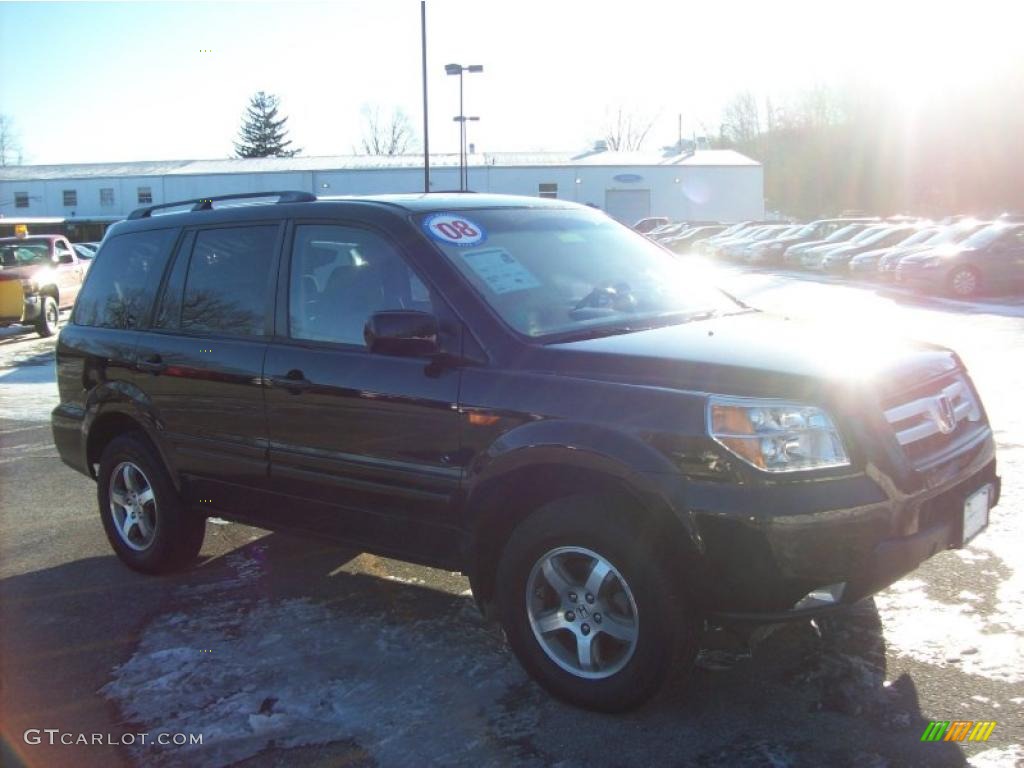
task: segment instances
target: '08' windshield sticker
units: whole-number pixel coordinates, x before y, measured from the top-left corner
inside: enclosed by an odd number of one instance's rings
[[[438,213],[430,216],[423,220],[423,226],[429,236],[438,241],[448,244],[463,247],[476,246],[482,244],[486,239],[486,233],[480,225],[470,220],[458,215],[450,213]]]

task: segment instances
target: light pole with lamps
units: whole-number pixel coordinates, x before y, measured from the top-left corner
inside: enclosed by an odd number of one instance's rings
[[[480,117],[466,117],[464,113],[463,100],[463,72],[478,73],[483,72],[483,65],[471,65],[465,66],[458,64],[449,64],[444,67],[447,74],[459,76],[459,114],[454,120],[460,124],[460,191],[464,191],[468,185],[468,170],[466,166],[466,131],[465,124],[467,120],[477,121]]]

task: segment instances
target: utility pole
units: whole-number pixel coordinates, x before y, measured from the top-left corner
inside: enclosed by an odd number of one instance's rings
[[[428,111],[427,64],[426,23],[426,0],[421,0],[421,37],[422,71],[423,107],[424,166],[424,193],[430,193],[430,187],[429,130]]]

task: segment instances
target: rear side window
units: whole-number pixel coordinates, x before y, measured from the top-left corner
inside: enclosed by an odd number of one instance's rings
[[[159,229],[120,235],[106,241],[90,268],[87,279],[76,302],[73,321],[78,325],[126,329],[135,328],[149,312],[178,230],[174,229]]]
[[[276,224],[203,230],[197,233],[188,267],[181,309],[180,328],[187,332],[205,332],[241,336],[261,336],[265,334],[271,298],[274,257],[277,246],[279,228]]]

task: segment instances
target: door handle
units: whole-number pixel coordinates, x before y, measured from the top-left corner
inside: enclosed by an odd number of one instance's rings
[[[284,376],[274,376],[270,377],[270,382],[272,386],[279,387],[287,390],[292,394],[299,394],[312,386],[312,382],[304,377],[304,373],[300,370],[296,369],[292,369]]]
[[[136,362],[136,368],[143,371],[155,374],[159,374],[165,370],[167,366],[163,361],[159,354],[153,354],[146,358]]]

